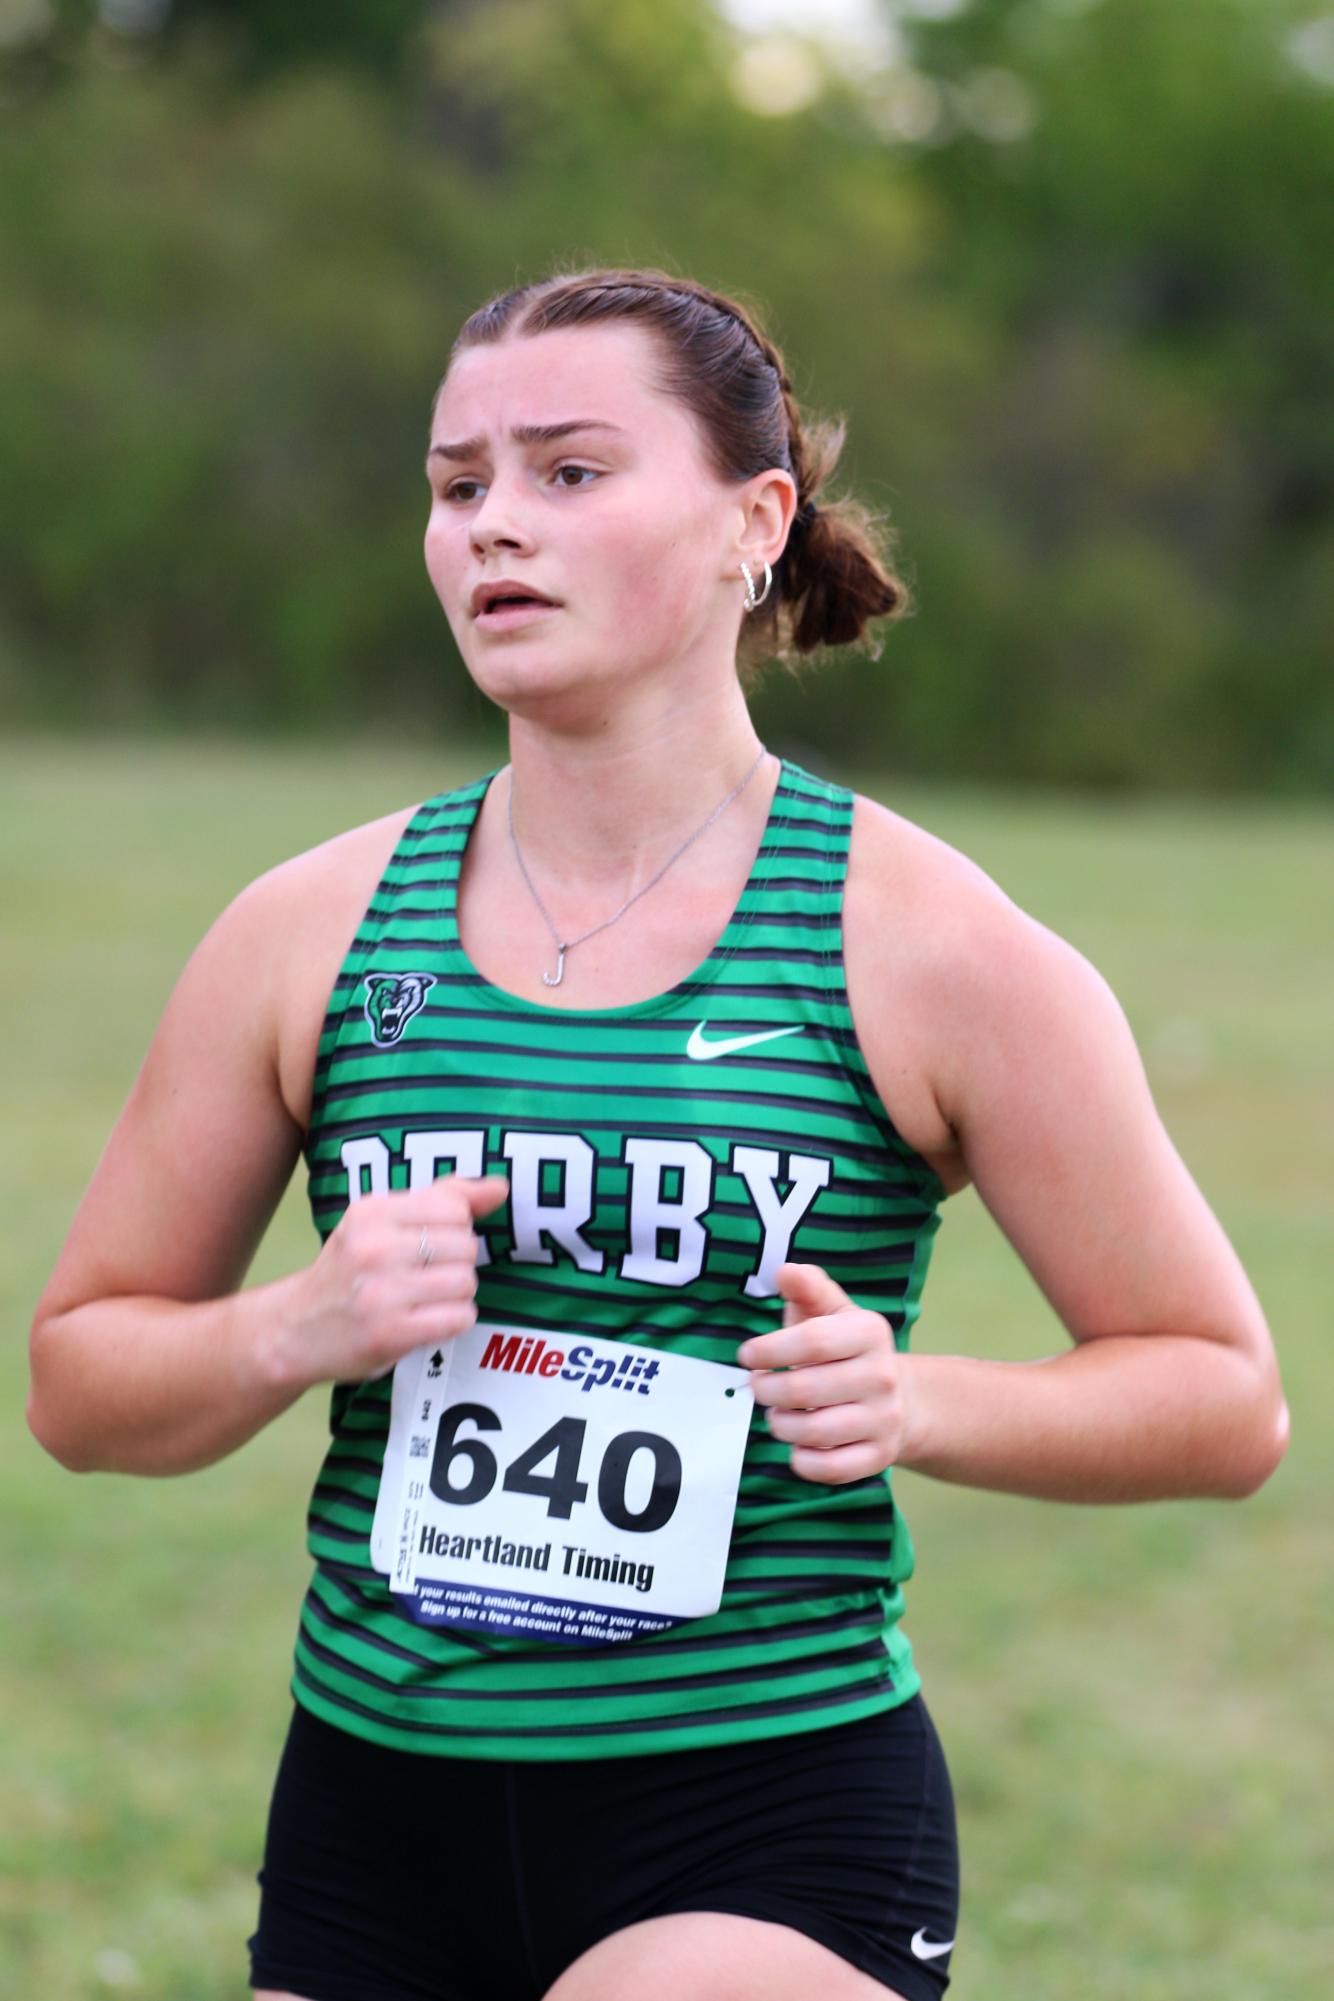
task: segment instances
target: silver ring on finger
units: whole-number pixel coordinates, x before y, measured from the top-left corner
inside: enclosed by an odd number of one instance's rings
[[[420,1234],[418,1250],[418,1260],[422,1266],[429,1266],[433,1261],[433,1254],[427,1230],[423,1227]]]

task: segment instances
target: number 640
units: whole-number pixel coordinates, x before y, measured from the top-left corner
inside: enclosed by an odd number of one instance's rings
[[[682,1462],[676,1447],[666,1437],[646,1431],[625,1431],[613,1437],[604,1452],[597,1479],[597,1502],[606,1521],[623,1531],[648,1532],[664,1527],[676,1510],[682,1487]],[[499,1469],[495,1453],[478,1436],[459,1438],[460,1427],[471,1421],[480,1433],[500,1431],[502,1421],[492,1408],[476,1403],[459,1403],[444,1411],[436,1440],[429,1480],[431,1492],[442,1502],[464,1506],[478,1503],[493,1491]],[[586,1429],[585,1419],[563,1416],[505,1467],[502,1490],[545,1498],[548,1516],[568,1520],[574,1505],[587,1499],[589,1485],[578,1476]],[[631,1461],[639,1451],[650,1452],[655,1466],[646,1505],[638,1512],[630,1511],[625,1490]],[[472,1469],[465,1486],[451,1485],[450,1470],[461,1459]],[[543,1460],[554,1456],[554,1464],[548,1472],[537,1471]]]

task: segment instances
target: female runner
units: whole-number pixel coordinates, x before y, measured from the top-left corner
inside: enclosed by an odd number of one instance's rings
[[[760,745],[743,689],[758,659],[853,640],[903,602],[862,513],[819,499],[839,438],[805,430],[778,352],[739,305],[658,271],[562,274],[494,299],[463,326],[432,412],[426,564],[470,674],[510,718],[510,763],[499,773],[337,838],[258,879],[217,921],[184,971],[35,1317],[31,1424],[68,1467],[179,1473],[228,1455],[315,1383],[332,1383],[332,1441],[310,1510],[314,1578],[300,1618],[292,1722],[271,1809],[251,1981],[261,1995],[321,2001],[622,2001],[936,1999],[947,1985],[958,1889],[951,1788],[898,1618],[913,1556],[888,1469],[1061,1501],[1250,1494],[1282,1457],[1287,1420],[1265,1321],[1237,1259],[1158,1121],[1126,1020],[1099,974],[957,852],[884,807],[817,780]],[[971,1180],[1069,1331],[1071,1348],[1034,1366],[907,1351],[941,1200]],[[301,1151],[323,1247],[308,1268],[247,1293],[237,1290]]]

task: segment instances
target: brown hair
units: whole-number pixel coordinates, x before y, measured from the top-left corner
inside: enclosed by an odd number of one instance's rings
[[[566,272],[498,294],[467,318],[453,345],[450,357],[471,346],[609,319],[641,320],[655,333],[661,358],[657,388],[688,406],[699,422],[711,465],[721,480],[742,482],[768,467],[782,467],[794,476],[798,508],[785,549],[774,567],[774,584],[765,605],[742,621],[739,665],[749,680],[767,657],[786,662],[821,648],[863,643],[871,620],[901,617],[908,608],[908,589],[889,567],[892,538],[881,521],[855,500],[818,498],[841,453],[846,430],[843,420],[803,422],[781,354],[742,304],[693,282],[656,269],[592,269]]]

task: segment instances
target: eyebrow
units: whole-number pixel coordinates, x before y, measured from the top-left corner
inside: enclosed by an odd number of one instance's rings
[[[605,420],[579,419],[544,425],[521,425],[512,427],[510,435],[517,444],[526,445],[550,443],[579,431],[599,429],[626,435],[622,427]],[[452,461],[469,460],[482,455],[487,442],[482,438],[473,438],[464,441],[435,443],[429,447],[428,459],[440,456]]]

